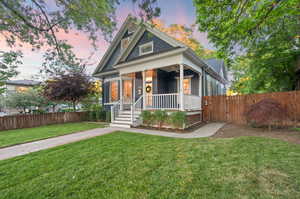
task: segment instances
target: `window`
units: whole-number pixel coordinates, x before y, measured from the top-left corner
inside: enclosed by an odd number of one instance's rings
[[[135,32],[137,28],[137,27],[134,23],[130,23],[132,24],[129,24],[128,29],[128,34],[131,34]]]
[[[126,49],[128,47],[131,37],[127,37],[121,40],[121,49],[122,51]]]
[[[192,94],[191,89],[191,77],[187,77],[183,79],[183,93],[187,95],[191,95]],[[180,90],[180,80],[179,78],[175,78],[177,79],[177,87],[179,93]]]
[[[145,44],[139,46],[139,55],[143,55],[148,54],[153,52],[153,42],[149,42]]]
[[[118,100],[118,81],[111,81],[110,84],[110,102],[114,102]]]
[[[184,94],[190,95],[191,93],[191,79],[189,78],[185,78],[183,81],[183,90]]]

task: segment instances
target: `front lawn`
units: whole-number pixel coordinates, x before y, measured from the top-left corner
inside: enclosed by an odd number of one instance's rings
[[[32,141],[58,136],[86,130],[97,128],[101,128],[104,126],[101,124],[93,123],[81,122],[79,123],[69,123],[63,124],[49,125],[38,127],[32,128],[20,129],[4,131],[0,131],[0,147],[10,146],[13,145],[27,142]]]
[[[228,139],[179,139],[146,135],[121,132],[117,132],[70,144],[7,160],[0,161],[0,198],[57,198],[61,199],[72,198],[159,198],[229,198],[300,198],[300,146],[273,139],[253,137],[243,137]]]

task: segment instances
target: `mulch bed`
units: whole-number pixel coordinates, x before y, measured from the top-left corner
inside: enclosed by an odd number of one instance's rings
[[[137,127],[134,128],[142,129],[155,130],[160,131],[164,131],[174,133],[190,133],[200,128],[206,124],[207,123],[198,123],[188,128],[183,130],[184,129],[180,129],[166,128],[161,128],[145,126],[142,125]]]
[[[231,124],[227,124],[216,133],[213,137],[218,138],[230,138],[244,136],[258,136],[263,137],[274,138],[289,142],[291,143],[300,144],[300,131],[297,131],[289,129],[272,129],[270,132],[268,129],[258,128],[253,128],[248,126]]]

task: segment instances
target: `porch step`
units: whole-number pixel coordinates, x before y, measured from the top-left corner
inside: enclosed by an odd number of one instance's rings
[[[113,123],[124,124],[132,125],[131,124],[133,123],[129,120],[130,121],[127,120],[123,121],[125,120],[121,121],[123,120],[114,120]]]
[[[125,128],[131,128],[131,125],[124,124],[114,123],[110,123],[110,127],[114,127]]]

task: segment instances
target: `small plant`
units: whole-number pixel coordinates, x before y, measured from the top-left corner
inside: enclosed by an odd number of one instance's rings
[[[153,115],[154,119],[154,121],[158,124],[159,128],[161,128],[164,122],[165,123],[167,121],[168,117],[168,115],[166,111],[160,110],[156,110]]]
[[[185,112],[177,111],[178,112],[173,112],[170,117],[170,121],[173,126],[177,128],[182,128],[186,123],[186,114]]]
[[[152,124],[153,122],[153,114],[149,111],[142,111],[141,116],[144,124],[146,124],[148,126]]]

